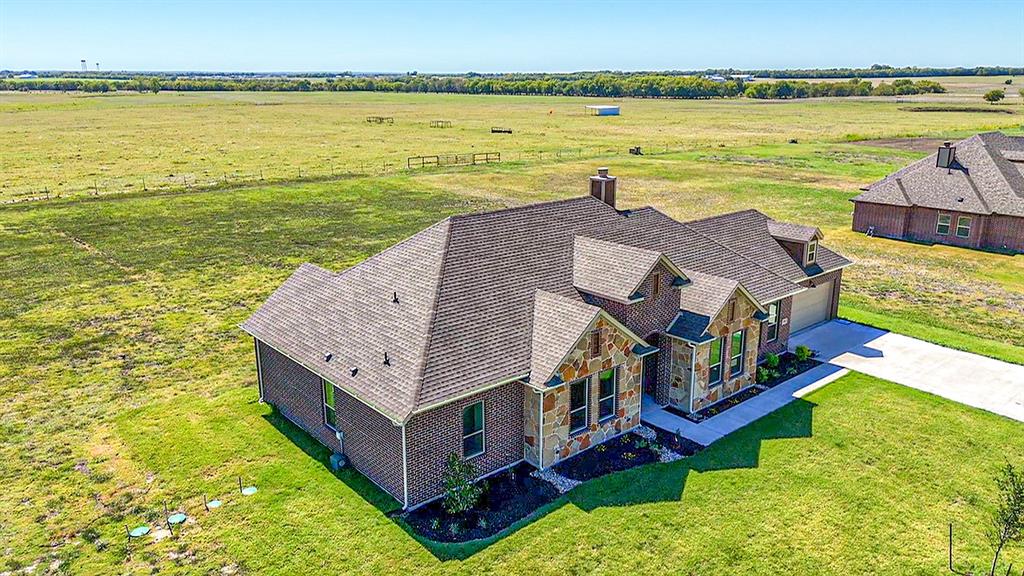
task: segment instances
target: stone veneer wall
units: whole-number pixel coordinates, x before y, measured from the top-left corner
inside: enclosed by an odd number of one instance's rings
[[[604,318],[600,316],[592,328],[601,331],[603,345],[601,356],[594,357],[590,355],[591,329],[576,345],[558,371],[565,384],[543,392],[542,406],[543,414],[543,450],[539,466],[545,468],[592,446],[640,425],[641,384],[642,359],[631,351],[634,341]],[[581,378],[590,378],[589,397],[589,426],[585,431],[569,436],[569,384]],[[597,400],[599,383],[596,376],[601,370],[617,367],[617,394],[615,415],[602,422],[598,422]],[[526,437],[536,436],[535,418],[524,416]],[[526,400],[524,404],[529,412],[530,403],[538,400]],[[531,445],[527,442],[527,454]]]
[[[744,296],[737,293],[734,297],[736,304],[734,317],[730,317],[731,306],[727,303],[709,327],[708,332],[716,337],[727,337],[722,352],[722,366],[723,376],[722,383],[712,386],[708,386],[708,377],[710,342],[698,346],[695,369],[696,373],[694,388],[693,410],[698,411],[727,397],[739,392],[755,383],[756,369],[760,336],[760,322],[752,318],[757,308]],[[729,359],[731,351],[731,333],[742,328],[747,330],[743,372],[738,378],[729,373]],[[689,409],[681,405],[679,409]]]
[[[539,420],[542,394],[534,389],[527,386],[524,393],[523,417],[524,421],[524,449],[523,458],[529,463],[540,468],[540,439]]]
[[[669,388],[669,394],[668,403],[685,410],[689,411],[691,372],[691,359],[694,351],[685,341],[665,336],[666,347],[659,353],[670,359],[668,363],[670,367]]]

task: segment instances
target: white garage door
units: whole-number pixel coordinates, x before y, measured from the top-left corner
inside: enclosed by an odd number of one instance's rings
[[[795,332],[828,319],[830,314],[833,283],[827,282],[807,290],[794,296],[792,305],[791,324],[791,332]]]

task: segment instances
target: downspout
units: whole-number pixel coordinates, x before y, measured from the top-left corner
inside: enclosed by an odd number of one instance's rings
[[[264,388],[260,355],[259,350],[259,341],[254,336],[254,346],[256,359],[258,382],[257,380],[258,388],[259,403],[264,403]]]
[[[402,446],[403,492],[403,510],[407,510],[409,505],[408,490],[407,458],[406,426],[405,423],[401,423]]]
[[[544,468],[544,447],[543,424],[543,410],[544,394],[542,391],[538,391],[539,398],[538,405],[538,430],[539,446],[538,461],[539,467],[542,471]]]
[[[689,343],[687,344],[691,349],[690,383],[689,384],[690,389],[689,400],[689,413],[693,412],[694,389],[695,379],[695,362],[697,351],[697,346]]]

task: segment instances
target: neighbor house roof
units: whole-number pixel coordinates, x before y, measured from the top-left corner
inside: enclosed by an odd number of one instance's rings
[[[622,295],[643,269],[660,259],[704,279],[682,288],[712,289],[722,278],[742,286],[756,302],[765,303],[804,290],[788,277],[795,274],[774,260],[763,258],[763,247],[745,246],[745,242],[762,242],[759,235],[748,236],[743,228],[758,221],[768,239],[764,215],[748,220],[723,220],[739,239],[727,245],[705,231],[673,219],[652,208],[621,212],[590,196],[483,213],[453,216],[339,274],[303,264],[242,327],[249,333],[381,411],[395,422],[403,422],[411,415],[500,382],[518,378],[548,378],[551,367],[568,349],[558,349],[572,337],[550,332],[549,319],[571,332],[590,318],[594,308],[586,304],[577,283]],[[605,257],[599,248],[608,248],[613,255],[605,275],[595,273]]]
[[[955,143],[955,161],[949,169],[936,166],[938,151],[866,187],[863,193],[853,198],[853,202],[865,202],[903,206],[912,206],[978,214],[998,214],[1024,217],[1024,137],[1011,137],[998,132],[988,132],[975,135]]]

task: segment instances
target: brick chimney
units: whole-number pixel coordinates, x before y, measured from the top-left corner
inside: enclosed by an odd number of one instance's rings
[[[590,177],[590,194],[614,208],[615,207],[616,187],[616,177],[608,175],[608,168],[603,167],[598,169],[598,174]]]

